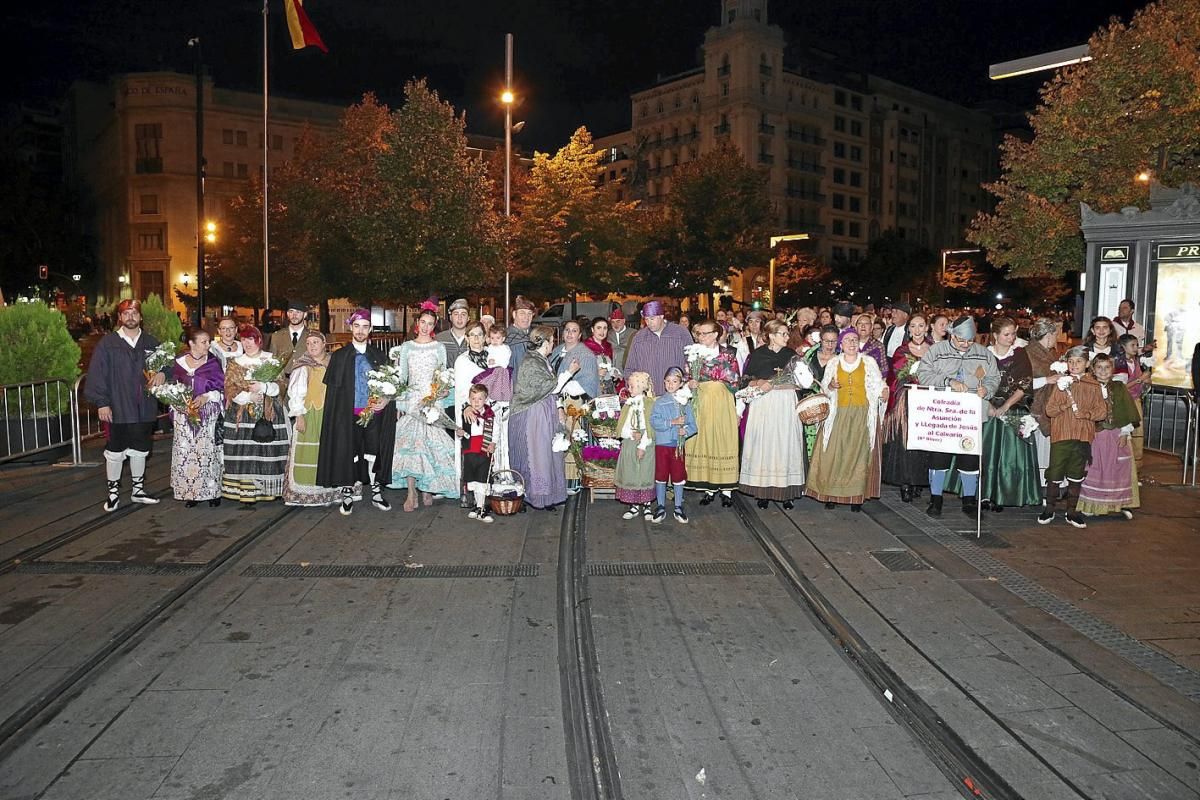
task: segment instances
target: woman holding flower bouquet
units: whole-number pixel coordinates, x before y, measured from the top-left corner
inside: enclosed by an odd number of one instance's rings
[[[983,508],[999,512],[1006,506],[1023,506],[1040,504],[1042,497],[1038,468],[1037,450],[1032,438],[1027,438],[1021,433],[1022,421],[1027,413],[1032,381],[1032,369],[1026,350],[1014,346],[1017,334],[1016,321],[1006,317],[996,317],[991,324],[992,344],[987,348],[996,359],[1000,372],[999,387],[991,399],[983,429],[981,475],[978,495]],[[953,465],[946,478],[946,488],[953,493],[959,493],[959,476]]]
[[[687,362],[688,386],[696,395],[693,402],[698,432],[686,442],[686,468],[689,486],[705,493],[699,505],[706,506],[712,503],[717,492],[722,493],[722,507],[732,506],[732,491],[739,486],[738,425],[734,396],[741,378],[735,349],[717,344],[721,330],[715,320],[701,319],[693,328],[697,343],[684,348]]]
[[[293,439],[289,455],[287,473],[283,494],[285,504],[295,506],[326,506],[338,501],[339,493],[338,487],[324,487],[317,484],[317,465],[326,404],[326,388],[325,379],[330,357],[326,350],[326,336],[318,330],[310,330],[305,334],[303,355],[293,356],[291,360],[292,371],[288,383],[288,414],[293,420]]]
[[[256,326],[246,324],[239,328],[238,335],[244,354],[228,360],[225,377],[224,470],[221,494],[226,498],[248,504],[275,499],[282,495],[289,448],[289,435],[286,412],[280,398],[284,386],[283,365],[261,348],[262,334]]]
[[[434,494],[452,499],[460,496],[456,474],[456,446],[450,431],[456,426],[444,410],[453,400],[453,372],[447,369],[445,349],[433,336],[438,319],[432,310],[423,309],[416,321],[416,336],[392,351],[392,358],[399,370],[401,380],[407,382],[408,389],[398,403],[401,414],[396,427],[396,442],[392,465],[392,481],[394,485],[407,485],[408,493],[404,506],[405,511],[416,510],[419,490],[422,504],[431,506]]]
[[[563,343],[550,355],[550,363],[560,377],[570,373],[565,387],[563,401],[567,416],[566,431],[568,438],[572,437],[584,413],[587,402],[600,394],[599,370],[596,353],[582,341],[582,328],[576,320],[569,320],[562,327]],[[566,459],[565,470],[569,494],[576,494],[580,489],[582,474],[579,466],[574,459]]]
[[[796,412],[796,384],[789,374],[794,367],[795,351],[786,346],[790,333],[787,324],[773,319],[764,325],[767,343],[751,352],[746,362],[741,381],[757,392],[749,402],[740,468],[739,491],[757,498],[759,508],[766,508],[770,500],[781,501],[785,509],[791,509],[794,499],[803,495],[805,479],[802,426]]]
[[[172,381],[187,388],[188,403],[185,409],[173,408],[171,412],[174,425],[171,468],[171,483],[175,500],[184,500],[186,507],[193,507],[200,501],[208,501],[211,506],[220,505],[223,467],[221,447],[217,444],[216,429],[223,408],[224,390],[224,374],[219,359],[210,353],[211,337],[201,328],[195,327],[188,336],[188,350],[176,359],[172,368]]]
[[[888,380],[889,390],[888,406],[883,425],[883,445],[882,482],[900,486],[900,497],[903,502],[910,503],[928,484],[928,459],[925,451],[910,450],[907,445],[907,385],[919,385],[918,371],[920,362],[930,347],[927,318],[922,314],[916,312],[908,319],[905,338],[892,356]]]

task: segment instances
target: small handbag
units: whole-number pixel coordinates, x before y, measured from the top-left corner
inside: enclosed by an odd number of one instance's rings
[[[274,427],[272,423],[264,417],[260,416],[256,421],[251,434],[252,440],[258,443],[270,443],[274,438]]]

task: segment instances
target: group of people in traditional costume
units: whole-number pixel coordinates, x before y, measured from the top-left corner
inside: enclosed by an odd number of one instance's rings
[[[188,387],[187,409],[174,408],[171,483],[174,497],[189,506],[228,499],[247,505],[279,499],[294,506],[337,506],[347,516],[364,497],[380,510],[391,509],[385,490],[406,488],[405,511],[456,497],[471,519],[492,522],[486,499],[493,474],[510,469],[520,476],[526,507],[553,510],[581,488],[581,462],[568,454],[572,441],[590,441],[588,412],[598,397],[616,403],[614,494],[631,520],[688,522],[684,489],[699,491],[699,505],[732,505],[733,491],[789,510],[802,498],[857,511],[888,482],[907,503],[929,492],[928,515],[941,516],[946,491],[959,495],[964,513],[1043,504],[1039,522],[1048,523],[1065,501],[1067,522],[1083,528],[1089,515],[1118,513],[1130,518],[1138,503],[1140,396],[1149,378],[1140,358],[1146,341],[1131,326],[1132,302],[1122,303],[1121,329],[1104,316],[1094,320],[1084,344],[1058,356],[1058,320],[1034,320],[1026,343],[1011,318],[995,318],[985,347],[972,317],[925,316],[898,302],[885,322],[844,303],[784,320],[753,311],[743,320],[697,319],[688,328],[668,320],[660,301],[643,304],[640,329],[630,328],[620,307],[607,318],[569,320],[560,329],[532,325],[534,304],[518,296],[507,329],[486,318],[473,323],[466,300],[450,303],[444,325],[433,302],[422,305],[412,337],[386,354],[371,340],[371,314],[361,308],[348,317],[350,342],[332,351],[324,334],[307,326],[305,305],[290,303],[286,324],[266,342],[256,326],[220,319],[215,340],[202,328],[190,331],[184,352],[156,373],[146,372],[146,357],[161,344],[142,329],[139,303],[124,300],[118,308],[119,327],[100,342],[90,364],[86,393],[108,427],[106,511],[118,508],[124,461],[130,464],[133,503],[156,503],[143,484],[157,404],[149,390],[168,381]],[[907,394],[914,386],[974,394],[987,411],[980,454],[929,453],[909,447]],[[828,410],[805,425],[797,408],[817,398]],[[378,370],[387,366],[399,391],[378,390]]]

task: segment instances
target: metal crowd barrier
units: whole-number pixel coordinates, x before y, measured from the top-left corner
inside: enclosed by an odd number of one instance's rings
[[[1163,386],[1152,386],[1142,397],[1144,449],[1180,457],[1182,464],[1181,483],[1197,486],[1198,449],[1200,451],[1200,413],[1192,390]]]
[[[72,424],[76,416],[75,393],[64,379],[53,379],[0,386],[0,417],[4,421],[0,433],[3,443],[0,447],[0,464],[67,445],[74,445],[77,426]]]

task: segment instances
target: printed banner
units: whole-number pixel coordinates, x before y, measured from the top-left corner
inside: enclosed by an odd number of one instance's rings
[[[982,444],[982,426],[984,419],[984,404],[977,394],[970,392],[958,392],[911,387],[907,391],[908,414],[907,447],[911,450],[921,450],[947,453],[979,455]]]

